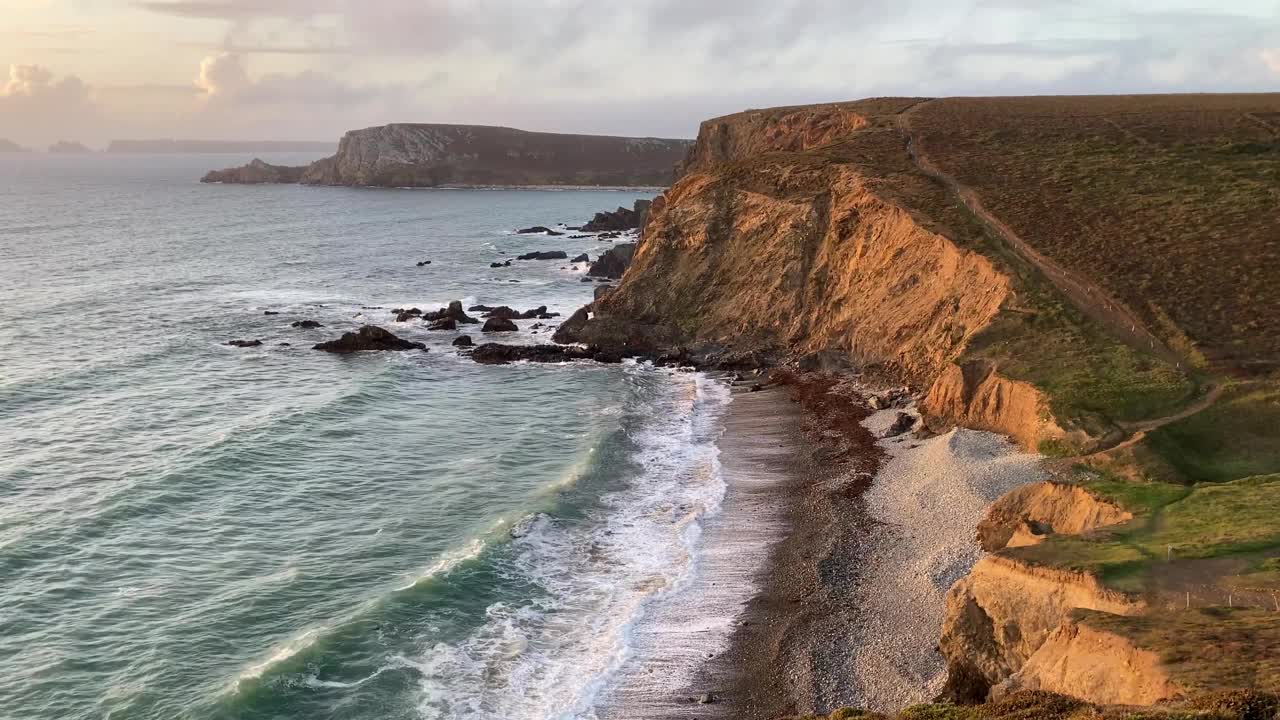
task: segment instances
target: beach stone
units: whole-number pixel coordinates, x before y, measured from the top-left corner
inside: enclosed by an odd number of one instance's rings
[[[425,344],[402,339],[383,328],[367,324],[355,332],[344,333],[339,339],[316,344],[313,349],[334,353],[347,353],[363,351],[402,351],[416,349],[426,351]]]
[[[474,347],[474,340],[468,335],[463,335],[453,340],[452,345],[456,347]]]
[[[885,432],[883,438],[892,438],[903,434],[913,429],[916,423],[916,417],[904,412],[899,412],[894,422]]]

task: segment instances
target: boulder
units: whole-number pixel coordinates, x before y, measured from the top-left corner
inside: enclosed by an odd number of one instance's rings
[[[260,339],[246,340],[238,339],[229,341],[225,344],[231,346],[244,348],[261,346],[263,344]]]
[[[572,258],[570,262],[575,263],[584,262],[588,262],[590,261],[589,257],[587,253],[583,253],[579,255]]]
[[[416,349],[426,351],[426,346],[422,343],[407,341],[378,326],[367,325],[354,332],[344,333],[339,339],[316,344],[313,349],[334,353],[349,353],[363,351],[402,351]]]
[[[489,308],[484,317],[488,318],[509,319],[518,319],[522,317],[521,313],[508,306],[499,306],[497,307]]]
[[[442,318],[431,323],[427,329],[433,331],[452,331],[457,329],[458,325],[456,320],[452,318]]]
[[[467,309],[468,312],[489,312],[493,310],[493,307],[481,304],[477,304],[469,307]]]
[[[275,311],[268,310],[263,312],[264,316],[273,316],[281,314],[277,311]]]
[[[448,306],[437,311],[423,314],[423,319],[429,321],[435,321],[447,319],[451,319],[460,324],[476,324],[480,322],[477,319],[467,316],[463,310],[462,303],[458,299],[450,302]]]
[[[510,267],[512,261],[508,260],[504,262],[490,262],[490,268],[495,268]]]
[[[915,426],[917,418],[905,412],[899,412],[895,421],[884,433],[882,437],[887,438],[897,437],[913,429]]]
[[[583,230],[596,232],[603,231],[620,231],[640,228],[647,216],[651,201],[647,200],[636,200],[632,208],[619,207],[614,211],[597,213],[592,220],[583,226]]]
[[[474,347],[474,342],[469,335],[462,335],[455,339],[452,343],[453,346],[458,347]]]
[[[422,267],[426,265],[430,265],[432,261],[430,260],[423,260],[425,261],[420,261],[416,263],[417,268],[418,267]]]
[[[505,364],[519,361],[542,362],[562,362],[591,359],[596,351],[572,346],[548,345],[510,345],[495,343],[487,343],[477,347],[472,353],[472,359],[483,364]]]
[[[519,319],[525,319],[540,318],[544,316],[548,316],[547,307],[544,305],[524,312],[519,315]]]
[[[523,229],[517,230],[517,234],[536,234],[540,233],[547,234],[552,232],[551,229],[544,226],[533,226]]]
[[[490,317],[482,327],[482,332],[513,332],[519,329],[517,325],[509,319],[497,317]]]
[[[600,256],[592,265],[588,272],[589,276],[611,279],[620,279],[633,258],[636,246],[633,242],[614,246]]]
[[[290,327],[306,329],[319,328],[324,326],[320,322],[312,320],[300,320],[292,323]]]
[[[517,260],[543,260],[568,259],[568,254],[564,251],[536,251],[517,256]]]

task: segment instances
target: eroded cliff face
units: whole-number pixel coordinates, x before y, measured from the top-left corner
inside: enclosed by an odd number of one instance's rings
[[[645,186],[666,185],[671,181],[673,169],[691,146],[690,140],[612,137],[529,132],[508,128],[484,126],[423,124],[395,124],[350,131],[341,140],[337,155],[312,164],[300,178],[303,184],[408,187],[429,187],[447,185],[540,185]]]
[[[849,103],[833,104],[746,112],[706,121],[701,124],[698,137],[680,169],[681,174],[710,170],[718,165],[777,151],[800,152],[835,142],[868,125],[868,118]]]
[[[1100,498],[1079,485],[1050,481],[1046,481],[1021,487],[1006,494],[993,503],[978,528],[978,541],[987,552],[995,552],[1006,547],[1019,547],[1038,543],[1051,534],[1075,535],[1133,520],[1133,514]]]
[[[1126,705],[1150,705],[1183,697],[1188,693],[1169,677],[1158,653],[1139,647],[1130,639],[1070,619],[1052,633],[1016,673],[992,689],[993,700],[1021,690],[1041,690],[1087,699],[1092,703]]]
[[[1008,281],[982,256],[960,249],[948,239],[919,225],[907,211],[877,195],[873,181],[851,167],[838,165],[798,166],[784,160],[744,172],[698,172],[685,175],[652,209],[641,241],[622,285],[598,304],[596,329],[607,334],[609,320],[665,327],[681,342],[794,357],[833,352],[859,364],[882,364],[918,382],[929,382],[959,353],[968,337],[991,321],[1008,293]]]
[[[1138,614],[1145,610],[1146,604],[1140,599],[1106,589],[1092,575],[1024,564],[998,555],[988,555],[978,562],[968,576],[956,583],[948,593],[939,649],[947,660],[952,679],[951,692],[961,700],[982,700],[991,687],[1004,681],[1020,670],[1054,632],[1069,620],[1073,611],[1082,608],[1122,615]]]

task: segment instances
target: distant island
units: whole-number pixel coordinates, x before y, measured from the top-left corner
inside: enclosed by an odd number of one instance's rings
[[[73,141],[60,140],[48,147],[48,152],[54,154],[85,154],[93,152],[91,149],[79,142]]]
[[[475,186],[664,186],[672,182],[674,170],[693,144],[692,140],[601,136],[530,132],[505,127],[428,124],[395,124],[350,131],[342,139],[335,155],[304,166],[276,166],[257,160],[245,166],[210,172],[201,181],[217,183],[295,183],[321,185],[404,187]]]
[[[149,139],[131,140],[112,140],[107,149],[107,153],[260,153],[283,152],[318,152],[333,153],[338,145],[331,141],[240,141],[161,139]]]
[[[0,138],[0,153],[15,153],[28,152],[28,149],[21,146],[7,139]]]

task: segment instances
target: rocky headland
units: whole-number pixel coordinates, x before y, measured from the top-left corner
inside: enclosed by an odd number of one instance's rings
[[[395,124],[350,131],[341,139],[337,153],[300,169],[271,166],[281,179],[272,182],[298,182],[302,184],[395,187],[486,186],[609,186],[614,187],[665,186],[672,181],[672,169],[684,156],[692,141],[673,139],[616,137],[530,132],[509,128],[471,125]],[[262,169],[234,168],[207,174],[207,182],[261,182]]]
[[[1257,178],[1277,170],[1265,126],[1236,119],[1280,113],[1280,95],[974,99],[896,98],[752,111],[705,122],[670,188],[653,202],[619,284],[559,325],[552,346],[488,346],[477,360],[620,358],[762,373],[751,390],[793,372],[809,378],[798,395],[826,440],[868,411],[832,412],[832,394],[856,373],[861,383],[902,385],[915,408],[888,412],[876,432],[911,438],[867,467],[818,459],[824,470],[778,501],[823,509],[832,532],[792,529],[813,542],[776,555],[759,602],[765,630],[742,629],[730,672],[708,671],[705,717],[772,717],[788,713],[828,713],[845,704],[886,712],[937,693],[948,703],[902,717],[1122,717],[1118,706],[1162,705],[1143,717],[1269,717],[1275,712],[1280,672],[1269,658],[1280,654],[1280,534],[1267,519],[1280,509],[1270,491],[1280,479],[1280,431],[1272,308],[1280,294],[1260,284],[1247,304],[1225,283],[1228,261],[1210,250],[1224,226],[1249,256],[1272,269],[1275,217],[1241,216],[1239,202],[1259,192]],[[1212,197],[1181,192],[1187,163],[1220,168]],[[841,583],[919,598],[913,611],[896,615],[883,597],[855,599]],[[1149,210],[1152,194],[1174,192],[1183,204],[1178,216]],[[854,614],[833,626],[822,599],[847,597]],[[1009,437],[1008,451],[954,433],[956,427]],[[999,483],[978,463],[1007,453],[1015,459]],[[1105,251],[1088,244],[1112,232],[1134,245]],[[1185,258],[1197,272],[1164,271],[1170,257]],[[1248,162],[1210,148],[1252,147]],[[872,529],[848,536],[842,513]],[[1228,304],[1238,313],[1235,324],[1215,321]],[[867,448],[867,431],[849,430],[850,441]],[[1220,300],[1187,306],[1179,298],[1216,296]],[[880,716],[841,710],[831,718]]]

